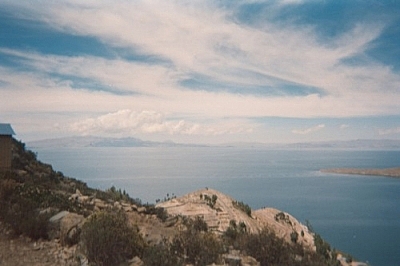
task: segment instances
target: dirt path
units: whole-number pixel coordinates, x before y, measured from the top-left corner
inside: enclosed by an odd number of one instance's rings
[[[74,247],[70,248],[62,248],[57,241],[33,241],[25,237],[12,237],[8,231],[0,224],[0,266],[22,266],[29,265],[33,266],[68,265],[72,266],[77,264],[72,256]]]

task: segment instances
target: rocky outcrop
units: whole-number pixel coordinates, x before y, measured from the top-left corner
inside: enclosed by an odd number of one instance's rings
[[[305,225],[301,224],[298,220],[289,214],[272,208],[266,208],[250,212],[250,216],[242,209],[237,207],[236,201],[229,196],[215,190],[206,188],[188,194],[181,197],[172,199],[168,201],[157,204],[157,207],[161,207],[165,209],[169,215],[176,216],[182,215],[183,216],[194,217],[198,216],[202,217],[210,229],[218,233],[222,233],[226,231],[233,220],[236,224],[244,224],[248,232],[253,233],[259,232],[266,227],[274,231],[277,236],[283,238],[289,243],[296,242],[311,250],[315,250],[314,237]],[[214,204],[207,199],[213,199],[213,195],[216,200]]]
[[[310,249],[315,250],[314,239],[313,233],[311,233],[307,227],[299,222],[298,220],[289,214],[273,208],[263,208],[253,212],[255,217],[262,227],[266,227],[272,229],[277,236],[284,239],[288,242],[295,242],[301,244],[301,245]]]

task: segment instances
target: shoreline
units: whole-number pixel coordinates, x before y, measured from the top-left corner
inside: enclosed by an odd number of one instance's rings
[[[359,175],[380,176],[398,178],[400,178],[400,167],[394,167],[396,168],[375,169],[374,168],[368,169],[348,168],[340,168],[324,169],[319,170],[324,173],[341,174]]]

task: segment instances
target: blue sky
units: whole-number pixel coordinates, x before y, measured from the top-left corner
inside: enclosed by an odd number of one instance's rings
[[[55,1],[22,1],[0,0],[0,122],[11,122],[19,138],[25,141],[76,135],[95,135],[111,137],[136,137],[148,140],[205,143],[244,142],[262,142],[266,143],[366,139],[400,139],[400,2],[395,0],[320,0],[160,1],[79,1],[75,0]]]

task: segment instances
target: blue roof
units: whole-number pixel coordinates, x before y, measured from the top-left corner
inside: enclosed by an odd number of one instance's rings
[[[0,123],[0,135],[15,135],[15,133],[12,128],[10,124],[8,124]]]

